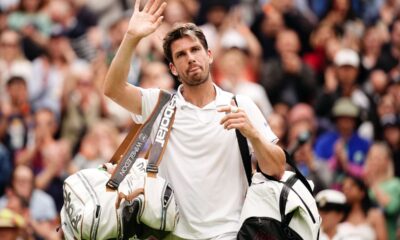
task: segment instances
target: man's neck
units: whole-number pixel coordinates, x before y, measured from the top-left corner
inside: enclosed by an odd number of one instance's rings
[[[191,86],[184,84],[181,89],[182,96],[183,96],[186,101],[191,103],[192,104],[201,108],[205,106],[214,100],[215,100],[216,96],[216,91],[214,87],[213,83],[211,80],[207,81],[202,84],[195,86]]]

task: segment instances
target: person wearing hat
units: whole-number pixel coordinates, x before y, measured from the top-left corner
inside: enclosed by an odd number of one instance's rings
[[[320,240],[338,240],[339,238],[338,226],[340,222],[342,222],[345,218],[348,207],[347,207],[345,195],[341,192],[336,190],[331,189],[327,189],[319,192],[315,197],[319,211],[322,220],[320,236]]]
[[[370,115],[371,107],[371,103],[367,95],[362,90],[358,84],[358,79],[360,68],[360,61],[358,53],[352,49],[342,48],[334,55],[334,66],[327,69],[325,73],[324,86],[323,90],[317,98],[314,106],[318,117],[324,120],[328,120],[331,115],[331,110],[338,99],[344,97],[350,98],[359,109],[359,117],[364,121],[368,120],[368,116]],[[366,134],[370,137],[373,134],[371,128],[371,124]],[[328,128],[331,126],[327,126],[324,128]]]
[[[326,133],[322,135],[316,140],[315,149],[316,155],[321,159],[330,161],[330,164],[334,171],[336,176],[334,181],[340,184],[342,178],[344,174],[349,174],[361,177],[363,164],[370,145],[369,141],[366,140],[359,136],[356,130],[359,113],[359,108],[348,98],[340,98],[335,103],[332,110],[332,115],[335,126],[335,130]]]

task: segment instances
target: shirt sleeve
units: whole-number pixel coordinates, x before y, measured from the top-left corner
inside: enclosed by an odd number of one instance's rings
[[[141,115],[132,114],[132,118],[134,122],[140,124],[144,123],[151,114],[153,110],[153,109],[157,103],[160,91],[160,89],[150,88],[152,89],[146,89],[140,88],[142,96],[142,111]]]

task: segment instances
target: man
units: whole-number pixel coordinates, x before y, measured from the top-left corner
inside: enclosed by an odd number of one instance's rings
[[[285,162],[283,150],[270,142],[277,140],[256,105],[250,99],[238,95],[239,108],[231,106],[232,94],[223,91],[213,84],[210,72],[210,65],[213,60],[203,33],[193,24],[184,24],[168,33],[163,44],[165,55],[169,61],[169,66],[172,73],[179,78],[181,85],[178,90],[177,109],[174,124],[160,168],[160,174],[170,182],[175,192],[180,212],[180,220],[174,232],[174,238],[195,239],[235,239],[239,226],[239,218],[247,187],[247,182],[234,129],[238,129],[250,142],[253,154],[257,158],[260,169],[264,172],[279,179],[283,175]],[[147,2],[143,10],[139,10],[140,1],[136,1],[128,29],[106,77],[105,84],[105,94],[137,116],[140,115],[142,122],[149,116],[158,98],[159,89],[141,89],[128,84],[129,61],[140,40],[154,32],[161,24],[166,3],[157,0]]]
[[[59,233],[53,231],[57,226],[57,211],[55,203],[51,196],[39,189],[35,188],[34,184],[35,178],[32,169],[24,165],[19,165],[15,167],[12,176],[10,190],[9,188],[8,192],[12,191],[17,196],[27,205],[29,212],[29,218],[24,217],[26,222],[27,220],[32,229],[34,234],[45,239],[59,239]],[[6,208],[14,198],[10,198],[10,194],[7,194],[0,198],[0,209]]]

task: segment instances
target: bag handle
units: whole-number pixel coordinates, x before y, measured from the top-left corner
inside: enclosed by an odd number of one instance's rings
[[[251,157],[249,151],[249,149],[246,138],[242,135],[238,129],[236,129],[236,133],[242,158],[242,160],[246,173],[249,185],[251,184]],[[293,169],[294,170],[297,177],[306,187],[311,194],[312,194],[312,189],[310,185],[304,176],[298,169],[296,165],[291,156],[294,152],[289,153],[285,150],[284,150],[286,161]],[[258,165],[257,166],[257,171],[262,173],[268,180],[280,181],[269,175],[262,172]],[[236,105],[238,106],[236,96],[234,96],[233,99]]]
[[[128,173],[131,168],[136,160],[140,151],[142,150],[150,135],[154,124],[159,114],[165,105],[169,102],[171,98],[171,94],[163,90],[160,90],[158,101],[151,114],[144,124],[139,126],[137,132],[135,132],[136,128],[134,127],[131,129],[127,136],[114,154],[110,161],[114,163],[119,162],[114,172],[109,180],[106,184],[107,190],[117,190],[120,184]]]
[[[161,161],[163,155],[166,149],[173,123],[175,118],[176,110],[176,103],[177,95],[173,95],[171,99],[164,110],[155,138],[150,150],[146,171],[148,177],[155,177],[158,172],[158,167]]]

